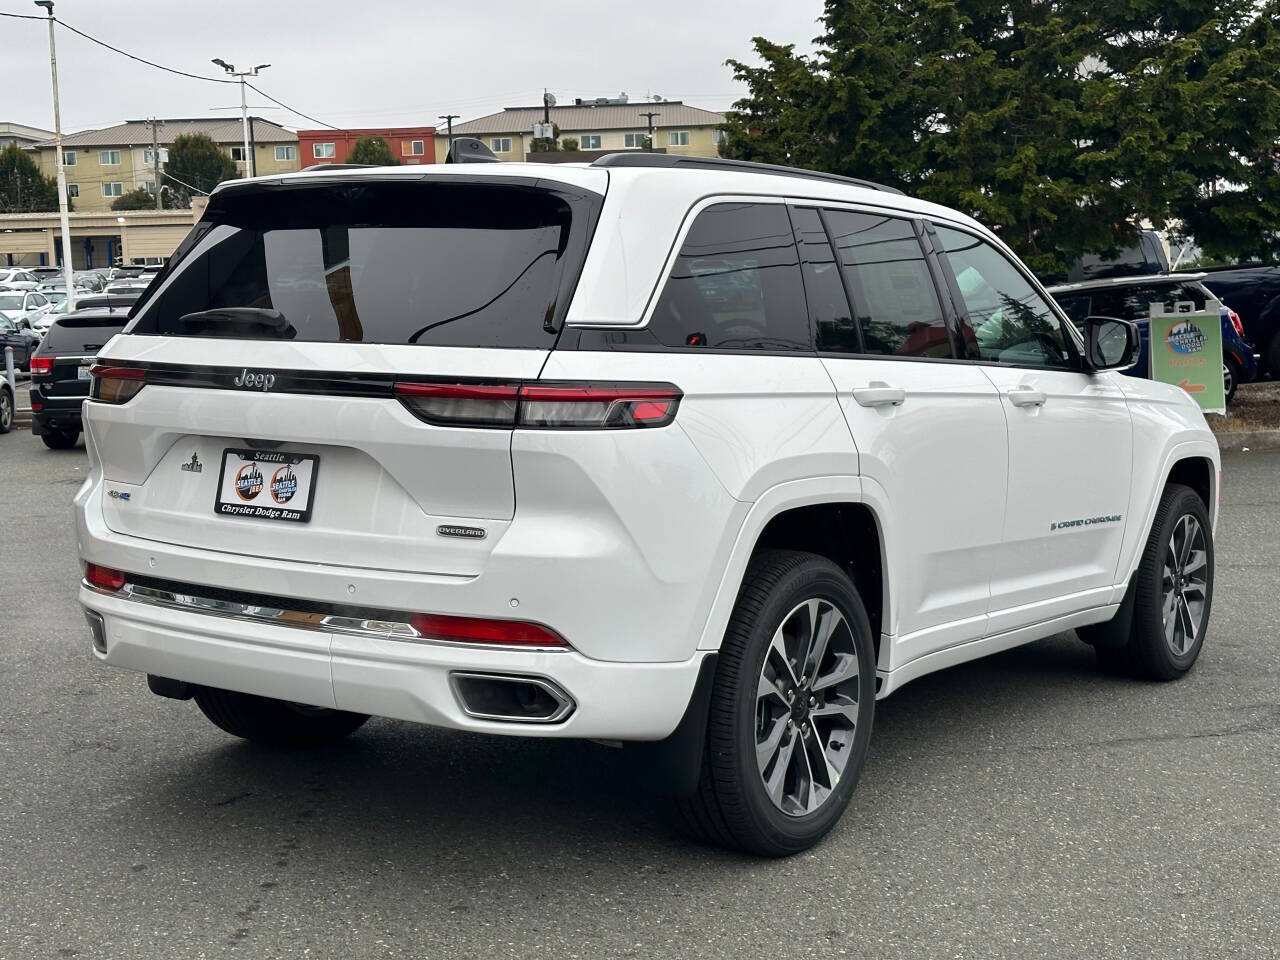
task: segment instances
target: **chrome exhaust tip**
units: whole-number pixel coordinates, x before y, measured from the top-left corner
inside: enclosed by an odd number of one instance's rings
[[[474,718],[500,722],[550,724],[561,722],[571,714],[576,705],[571,696],[553,681],[543,677],[466,672],[451,672],[450,683],[458,703],[467,715]]]

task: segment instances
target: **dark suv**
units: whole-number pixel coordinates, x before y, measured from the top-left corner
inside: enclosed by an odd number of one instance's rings
[[[127,321],[128,306],[92,308],[68,314],[53,324],[31,359],[31,386],[32,431],[51,449],[66,449],[75,446],[81,431],[81,404],[89,395],[90,380],[89,369],[99,349],[121,330]]]

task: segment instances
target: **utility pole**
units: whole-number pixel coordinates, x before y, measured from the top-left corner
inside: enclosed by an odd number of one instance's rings
[[[661,112],[646,112],[639,115],[646,117],[648,122],[648,151],[653,151],[653,136],[654,128],[653,121],[655,117],[661,116]]]
[[[155,207],[157,211],[162,209],[160,163],[158,137],[158,126],[164,122],[152,117],[147,122],[151,129],[152,138],[153,172],[155,191]]]
[[[75,298],[72,280],[72,267],[69,217],[65,171],[63,165],[63,156],[54,31],[54,0],[35,0],[36,5],[47,12],[55,128],[55,148],[60,221],[62,236],[63,276],[69,312],[75,310]]]
[[[442,119],[446,121],[447,127],[448,146],[450,150],[453,144],[452,123],[453,119],[456,119],[461,115],[449,114],[447,115],[440,115],[437,119]]]
[[[252,165],[246,93],[246,77],[258,75],[260,71],[271,66],[270,64],[260,64],[247,71],[237,72],[234,66],[218,58],[213,58],[210,62],[223,68],[226,73],[238,80],[240,86],[243,140],[243,153],[246,177],[251,175]]]

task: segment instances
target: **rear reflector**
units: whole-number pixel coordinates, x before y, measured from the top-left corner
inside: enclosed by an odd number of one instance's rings
[[[37,357],[31,357],[30,364],[30,374],[33,376],[46,376],[51,374],[53,370],[53,357]]]
[[[412,414],[433,425],[536,429],[631,429],[667,426],[673,421],[683,393],[672,384],[583,383],[491,384],[454,384],[397,382],[394,388],[396,395]]]
[[[444,641],[515,646],[557,647],[568,648],[567,642],[551,629],[534,623],[527,622],[428,614],[414,614],[409,617],[410,624],[423,638]]]
[[[145,369],[138,367],[116,366],[95,363],[89,370],[92,377],[91,399],[110,404],[122,404],[133,398],[145,384]]]
[[[92,563],[87,563],[85,567],[85,580],[91,585],[99,589],[113,592],[121,590],[125,586],[126,580],[125,574],[119,571]]]

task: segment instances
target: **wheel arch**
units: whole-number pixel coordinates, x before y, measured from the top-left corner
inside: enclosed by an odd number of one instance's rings
[[[750,557],[760,549],[789,549],[810,552],[826,557],[848,572],[861,595],[871,623],[878,663],[882,636],[890,633],[891,616],[888,535],[882,514],[863,498],[860,477],[825,477],[780,484],[770,489],[756,502],[743,523],[705,625],[698,649],[718,649],[736,601]]]
[[[1140,535],[1134,539],[1130,555],[1122,568],[1124,584],[1117,585],[1117,590],[1126,584],[1136,571],[1141,560],[1143,547],[1150,535],[1162,493],[1171,482],[1188,486],[1200,496],[1208,511],[1212,529],[1216,531],[1220,499],[1221,472],[1219,451],[1215,441],[1204,440],[1178,443],[1168,451],[1158,476],[1160,481],[1149,494]]]

